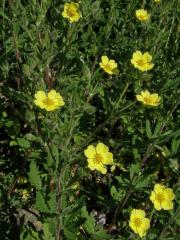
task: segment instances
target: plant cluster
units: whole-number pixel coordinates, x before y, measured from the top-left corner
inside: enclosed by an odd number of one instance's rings
[[[180,141],[179,118],[179,91],[178,44],[179,22],[177,0],[170,1],[164,0],[139,1],[135,0],[85,0],[81,1],[49,0],[2,0],[0,4],[0,123],[1,132],[0,161],[0,222],[1,236],[3,240],[118,240],[144,239],[149,240],[178,239],[180,222],[179,165],[178,161]]]

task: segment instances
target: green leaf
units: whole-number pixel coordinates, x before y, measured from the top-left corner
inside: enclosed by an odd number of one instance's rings
[[[51,198],[47,201],[48,209],[49,207],[49,212],[54,213],[56,213],[56,194],[52,192],[49,194],[49,198]]]
[[[63,231],[64,229],[64,234],[67,240],[76,240],[77,238],[76,239],[76,234],[75,233],[70,231],[65,227],[64,227]]]
[[[130,179],[132,179],[135,174],[139,174],[140,170],[140,164],[139,163],[135,164],[131,164],[129,171],[130,169]]]
[[[149,120],[146,120],[146,133],[148,138],[151,139],[152,137],[152,133],[151,129],[150,122]]]
[[[17,142],[19,146],[25,149],[26,149],[30,148],[30,144],[29,141],[24,138],[17,138]]]
[[[30,179],[31,184],[38,190],[40,190],[42,187],[42,182],[41,180],[39,171],[35,162],[36,161],[32,161],[30,164],[30,170],[28,174],[28,175]]]
[[[159,135],[157,134],[159,134],[162,127],[162,125],[163,121],[161,120],[160,119],[156,125],[153,135],[155,137]]]
[[[130,182],[128,179],[122,176],[115,176],[115,179],[123,186],[129,186]]]
[[[44,240],[48,240],[46,239],[50,240],[53,240],[54,239],[52,234],[49,230],[49,224],[48,223],[44,223],[43,226],[44,237],[43,235]]]
[[[37,191],[36,194],[36,208],[42,212],[50,213],[49,212],[49,210],[46,203],[45,204],[45,200],[43,196],[40,191]]]
[[[88,216],[88,217],[84,224],[85,229],[89,234],[93,234],[96,230],[95,229],[95,220],[93,216],[94,215],[92,215]]]
[[[120,189],[117,190],[115,186],[112,186],[110,190],[111,194],[111,195],[115,201],[121,201],[121,200],[124,196],[124,192],[125,194],[124,190]]]
[[[88,218],[89,214],[87,210],[86,206],[83,206],[81,209],[81,214],[82,218]]]
[[[171,145],[171,150],[173,154],[176,154],[178,152],[180,144],[180,139],[176,140],[177,139],[173,139]]]
[[[104,231],[103,230],[99,230],[101,231],[98,231],[92,235],[92,238],[95,240],[111,240],[112,238],[112,236],[111,236]]]
[[[152,176],[146,176],[142,175],[144,176],[139,177],[135,184],[135,189],[139,189],[138,190],[142,189],[143,191],[143,188],[147,188],[152,182],[154,177]]]
[[[7,17],[7,16],[1,9],[0,11],[0,16],[1,16],[10,22],[12,21]]]

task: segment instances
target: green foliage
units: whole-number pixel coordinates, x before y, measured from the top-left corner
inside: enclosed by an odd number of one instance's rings
[[[26,240],[30,239],[41,240],[124,240],[138,239],[138,235],[132,232],[128,224],[131,210],[136,208],[145,210],[147,217],[151,219],[151,226],[144,239],[178,239],[180,193],[179,170],[179,149],[180,143],[179,114],[179,47],[178,43],[179,27],[179,12],[177,0],[171,1],[163,0],[158,4],[153,1],[91,0],[78,1],[81,14],[80,21],[71,23],[61,15],[65,4],[71,1],[35,0],[0,0],[0,147],[0,219],[1,239],[6,240]],[[95,145],[99,142],[105,143],[113,154],[114,165],[109,167],[106,175],[89,169],[84,151],[89,145]],[[175,196],[173,211],[156,211],[149,197],[156,183],[161,183],[173,189]],[[47,92],[53,88],[62,95],[65,105],[55,111],[45,111],[34,104],[34,94],[40,90]],[[131,63],[132,54],[138,50],[151,53],[155,65],[152,70],[144,72],[135,69]],[[147,107],[136,100],[136,95],[145,90],[159,94],[161,101],[159,107]],[[108,75],[99,65],[102,55],[106,55],[117,62],[118,68],[115,75]],[[145,8],[151,15],[150,21],[142,23],[135,18],[135,10]]]

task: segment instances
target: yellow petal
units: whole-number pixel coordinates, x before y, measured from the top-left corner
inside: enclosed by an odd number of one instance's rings
[[[154,64],[152,63],[147,63],[146,66],[146,71],[149,70],[151,70],[154,66]]]
[[[88,168],[90,168],[90,170],[95,170],[95,167],[92,159],[88,159]]]
[[[154,191],[152,191],[150,197],[150,199],[153,203],[155,201],[156,197],[156,195]]]
[[[130,220],[133,221],[134,219],[138,217],[138,218],[143,219],[145,216],[145,211],[140,209],[133,209],[133,211],[131,213]]]
[[[150,227],[150,220],[148,218],[144,218],[142,222],[142,228],[145,228],[143,229],[148,230]]]
[[[171,201],[163,201],[162,204],[162,208],[165,210],[172,210],[173,208],[173,202]]]
[[[137,60],[142,58],[142,52],[141,51],[137,51],[133,53],[133,57],[136,61]]]
[[[95,157],[96,153],[95,147],[93,145],[89,145],[87,149],[85,150],[84,151],[85,156],[88,158],[93,159]]]
[[[46,99],[46,93],[43,91],[38,91],[35,95],[36,100],[37,99],[41,99],[42,100]]]
[[[157,93],[153,93],[152,95],[151,93],[151,97],[154,101],[158,101],[159,97]]]
[[[96,167],[97,170],[103,174],[106,174],[107,172],[106,166],[105,168],[103,165],[98,165],[100,166]]]
[[[162,207],[160,203],[158,201],[154,201],[154,208],[159,211],[160,209],[161,211]]]
[[[155,184],[154,189],[154,190],[156,194],[164,191],[165,190],[165,186],[161,184]]]
[[[109,150],[109,149],[106,145],[102,143],[98,143],[96,147],[96,150],[98,154],[100,154],[103,153],[101,154],[108,152]]]
[[[152,60],[152,56],[147,52],[146,51],[143,55],[143,56],[147,62],[151,62]]]
[[[141,228],[136,228],[139,230],[137,232],[141,238],[146,235],[146,233],[145,229]]]
[[[57,92],[54,90],[50,90],[48,94],[48,98],[56,98]]]
[[[150,96],[150,92],[147,90],[143,91],[141,91],[141,94],[143,98],[149,98]]]
[[[143,101],[143,97],[140,95],[136,95],[136,99],[139,101]]]
[[[170,188],[166,188],[165,191],[166,199],[171,200],[172,200],[176,197],[175,196],[172,189]]]
[[[103,164],[112,164],[113,162],[113,154],[109,152],[104,153],[106,154],[102,154],[103,160],[102,159]]]
[[[112,68],[113,69],[117,68],[117,64],[114,60],[110,60],[109,63],[109,64]]]
[[[103,66],[104,65],[108,64],[109,60],[107,56],[102,56],[101,58]]]

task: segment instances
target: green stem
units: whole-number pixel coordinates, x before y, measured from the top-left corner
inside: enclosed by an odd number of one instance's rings
[[[129,86],[129,83],[126,83],[126,85],[124,89],[123,90],[122,94],[121,94],[119,99],[115,105],[115,109],[118,107],[122,100],[122,99],[126,92]]]

